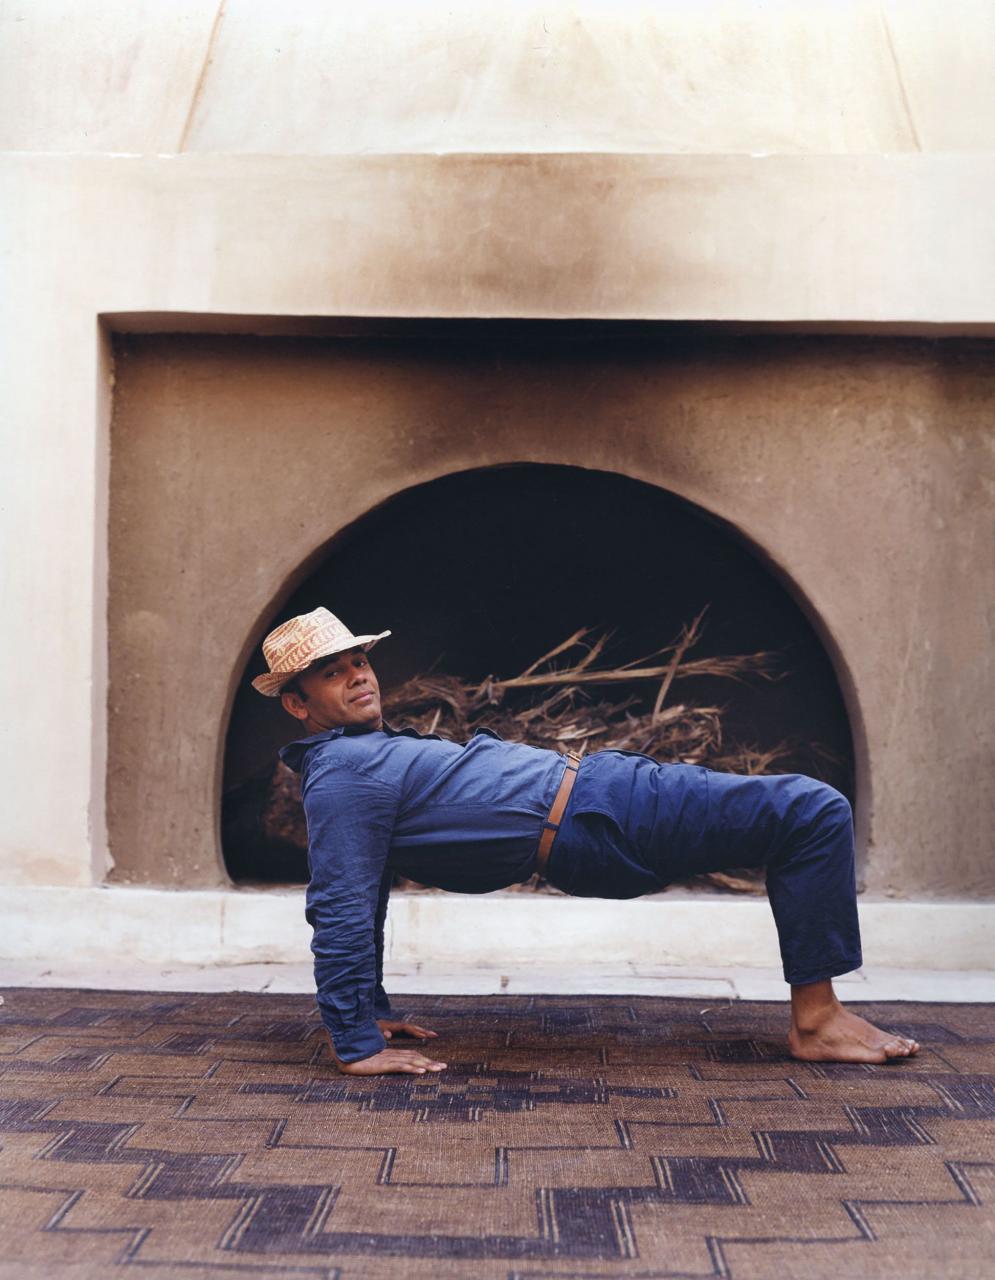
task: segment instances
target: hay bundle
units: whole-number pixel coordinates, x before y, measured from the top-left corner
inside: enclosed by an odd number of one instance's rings
[[[480,728],[489,728],[509,740],[562,751],[616,749],[643,752],[663,761],[703,764],[736,772],[761,773],[791,749],[786,742],[766,752],[723,743],[721,707],[666,703],[672,686],[678,681],[705,676],[741,681],[748,675],[776,681],[778,656],[770,651],[692,660],[686,656],[700,638],[703,610],[673,643],[637,661],[615,666],[599,664],[609,636],[594,637],[588,628],[576,632],[513,679],[488,678],[479,684],[442,674],[418,675],[384,696],[384,713],[386,720],[461,741]]]

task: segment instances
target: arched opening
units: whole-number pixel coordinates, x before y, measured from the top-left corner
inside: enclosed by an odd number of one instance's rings
[[[429,669],[472,680],[514,676],[582,626],[613,633],[607,650],[614,665],[629,663],[665,645],[707,606],[695,658],[776,651],[779,679],[691,677],[680,686],[680,703],[720,705],[723,740],[765,750],[786,742],[792,746],[768,771],[802,771],[824,779],[854,799],[853,741],[844,701],[829,657],[803,610],[775,574],[728,524],[666,490],[621,475],[566,466],[520,464],[453,474],[406,490],[357,521],[329,544],[306,579],[294,588],[268,625],[325,603],[356,631],[392,628],[394,635],[376,650],[376,667],[385,691]],[[299,883],[307,878],[303,854],[290,838],[288,814],[265,814],[278,747],[295,737],[295,725],[275,700],[256,695],[247,681],[266,666],[255,650],[235,696],[225,745],[222,816],[223,853],[229,873],[236,882]],[[613,689],[611,696],[654,697],[656,689]]]

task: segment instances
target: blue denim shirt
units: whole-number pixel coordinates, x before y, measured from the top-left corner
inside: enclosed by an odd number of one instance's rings
[[[540,834],[562,778],[565,761],[560,753],[504,741],[488,730],[480,730],[465,744],[386,726],[380,730],[333,729],[290,744],[279,753],[285,764],[302,775],[302,794],[308,827],[310,878],[306,899],[306,916],[313,929],[312,946],[319,1009],[341,1062],[355,1061],[379,1052],[387,1044],[375,1019],[389,1016],[390,1006],[382,985],[383,934],[391,875],[397,872],[418,882],[459,892],[487,892],[526,880],[532,874]]]

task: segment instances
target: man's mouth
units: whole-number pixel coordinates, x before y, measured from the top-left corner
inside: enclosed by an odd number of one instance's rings
[[[358,703],[362,703],[373,699],[375,695],[372,691],[368,691],[355,696],[351,701]]]

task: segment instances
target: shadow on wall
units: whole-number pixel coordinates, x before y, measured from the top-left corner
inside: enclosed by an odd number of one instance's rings
[[[743,683],[707,678],[684,680],[669,701],[719,704],[725,738],[764,749],[791,738],[797,749],[774,766],[777,772],[804,772],[820,777],[853,799],[853,744],[844,703],[831,663],[811,625],[784,586],[727,525],[663,489],[614,474],[550,465],[519,465],[460,473],[405,491],[357,522],[332,542],[318,568],[294,591],[269,625],[324,603],[356,632],[389,629],[395,634],[376,648],[376,667],[384,690],[429,669],[475,680],[516,675],[581,626],[613,632],[609,655],[619,665],[665,646],[707,605],[697,658],[777,650],[786,676],[774,683],[752,678]],[[305,882],[306,864],[299,846],[261,837],[259,819],[280,746],[294,738],[296,726],[276,699],[264,699],[249,687],[250,678],[267,668],[258,650],[250,660],[236,696],[226,739],[222,838],[226,866],[235,881]],[[657,689],[640,691],[652,701]]]

